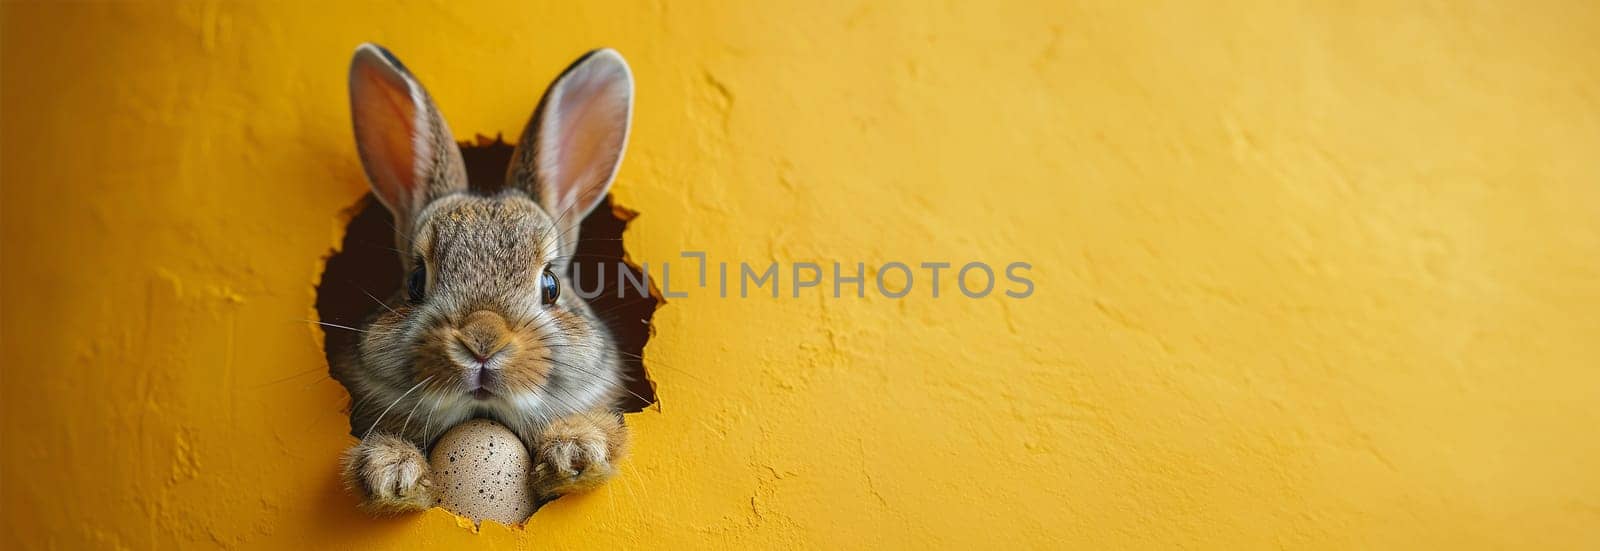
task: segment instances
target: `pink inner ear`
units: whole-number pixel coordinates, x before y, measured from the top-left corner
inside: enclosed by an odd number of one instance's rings
[[[377,195],[393,212],[404,212],[410,205],[417,182],[415,159],[417,107],[405,78],[379,61],[358,57],[352,68],[350,80],[352,108],[357,144],[363,163]]]
[[[553,86],[542,120],[538,162],[543,200],[556,209],[587,213],[605,194],[615,174],[625,148],[631,112],[632,82],[627,66],[614,52],[602,51],[595,54],[565,75]]]

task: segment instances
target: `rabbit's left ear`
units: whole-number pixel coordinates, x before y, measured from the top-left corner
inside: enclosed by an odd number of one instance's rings
[[[590,51],[574,63],[550,86],[521,136],[505,181],[534,197],[557,222],[557,229],[565,236],[605,197],[621,162],[630,127],[634,85],[630,70],[620,54],[610,48]],[[562,244],[569,254],[572,245]]]

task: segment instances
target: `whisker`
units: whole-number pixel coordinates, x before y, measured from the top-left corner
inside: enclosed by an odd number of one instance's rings
[[[596,377],[601,377],[600,373],[580,368],[570,364],[556,360],[550,356],[544,356],[544,360],[559,366]],[[619,388],[638,399],[647,403],[653,403],[656,401],[648,399],[633,392],[624,385],[620,385]]]
[[[369,428],[363,436],[361,440],[365,441],[371,434],[376,427],[381,421],[384,416],[397,404],[404,399],[413,391],[424,384],[432,380],[435,377],[431,375],[429,377],[418,383],[409,389],[386,408],[378,417]]]
[[[399,315],[401,314],[386,303],[363,288],[353,282],[350,282],[351,286],[355,288],[376,302],[381,306],[393,314]]]
[[[556,387],[549,385],[540,385],[546,392],[547,395],[552,399],[556,400],[559,404],[563,406],[570,412],[577,412],[581,410],[573,405],[573,403],[563,399],[554,392]],[[571,397],[570,393],[567,397]]]
[[[635,298],[621,302],[603,310],[593,310],[591,305],[591,314],[597,318],[602,318],[601,321],[608,321],[601,316],[609,314],[628,308],[636,307],[647,301],[655,302],[655,298],[649,295]]]
[[[633,360],[637,360],[649,367],[654,366],[661,366],[683,374],[699,382],[711,385],[710,381],[697,376],[692,372],[675,366],[659,359],[647,359],[642,356],[621,350],[612,349],[608,351]],[[571,343],[559,343],[545,342],[543,346],[554,348],[583,348],[595,350],[596,346]]]
[[[440,392],[436,398],[435,405],[429,410],[423,430],[423,440],[432,440],[431,429],[432,418],[437,411],[445,396],[445,392]]]
[[[399,249],[391,246],[379,245],[363,242],[351,243],[353,245],[370,248],[389,250],[399,254],[404,255],[405,253]],[[390,228],[394,228],[393,224],[389,224]]]
[[[537,332],[556,323],[560,323],[561,318],[555,316],[551,316],[537,326],[529,328],[533,322],[532,320],[524,323],[515,329],[518,332]]]
[[[313,320],[299,320],[303,322],[311,323],[323,326],[343,329],[359,333],[368,333],[369,331],[349,326]]]
[[[401,429],[400,430],[400,434],[404,437],[409,426],[409,421],[415,413],[417,409],[425,399],[425,396],[429,389],[425,388],[422,395],[420,395],[406,417]]]
[[[285,382],[322,370],[322,367],[314,367],[278,379],[256,385],[252,390],[260,389],[261,388],[278,384]]]

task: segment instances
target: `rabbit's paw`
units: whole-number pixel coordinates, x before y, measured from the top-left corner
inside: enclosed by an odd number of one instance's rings
[[[427,459],[417,447],[408,441],[392,435],[373,435],[344,453],[343,468],[345,483],[363,498],[362,509],[377,514],[395,514],[425,510],[434,504],[430,471]]]
[[[616,464],[626,450],[627,432],[618,414],[607,412],[585,412],[556,420],[543,430],[533,448],[533,463],[531,481],[533,493],[541,503],[566,494],[588,490],[599,486],[615,474]]]

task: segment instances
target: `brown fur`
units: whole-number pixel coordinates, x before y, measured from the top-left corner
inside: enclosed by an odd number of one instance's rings
[[[432,506],[434,502],[430,472],[427,460],[414,444],[396,436],[380,434],[367,439],[346,451],[342,458],[342,472],[346,487],[366,497],[362,503],[363,509],[374,514],[393,514],[422,510]]]
[[[473,417],[491,418],[513,430],[534,453],[534,495],[548,497],[591,488],[610,477],[627,441],[627,432],[614,408],[623,388],[621,360],[611,336],[566,276],[578,223],[605,194],[620,158],[631,108],[631,77],[615,51],[592,53],[557,80],[529,125],[555,124],[555,128],[530,128],[524,136],[549,135],[580,140],[586,147],[542,156],[524,151],[514,154],[513,174],[539,174],[536,182],[513,178],[512,185],[484,196],[468,193],[460,154],[432,100],[406,69],[382,48],[364,44],[351,63],[352,102],[358,144],[375,192],[397,219],[396,240],[407,275],[419,268],[425,276],[423,296],[411,297],[404,291],[386,301],[365,327],[356,349],[345,352],[331,370],[352,394],[351,432],[363,440],[344,455],[345,482],[363,498],[363,509],[381,514],[410,511],[431,506],[430,477],[424,452],[451,426]],[[545,304],[540,274],[554,273],[564,289],[553,304]],[[542,159],[564,166],[526,166]],[[559,144],[538,146],[556,153]]]
[[[597,487],[615,474],[616,462],[622,458],[628,442],[628,434],[619,414],[591,411],[562,418],[548,425],[540,435],[534,448],[535,466],[533,471],[534,487],[540,490],[539,498],[544,499]]]

